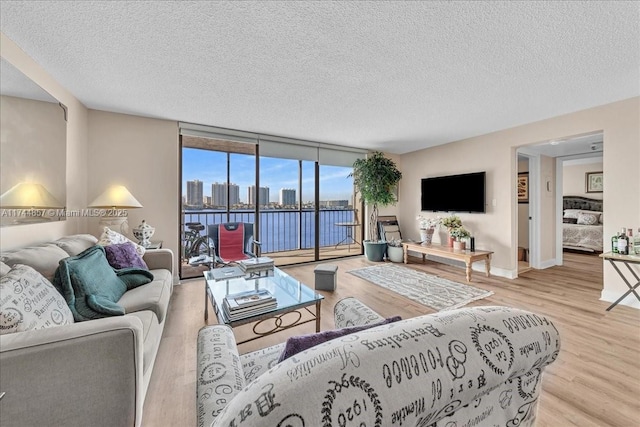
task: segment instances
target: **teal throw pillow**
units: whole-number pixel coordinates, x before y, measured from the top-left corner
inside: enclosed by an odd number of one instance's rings
[[[94,246],[73,257],[65,258],[59,262],[59,266],[55,273],[53,284],[64,297],[76,321],[80,321],[125,314],[125,309],[116,303],[128,289],[150,282],[153,278],[152,274],[147,271],[137,268],[129,268],[115,271],[109,264],[106,258],[104,248],[100,246]]]

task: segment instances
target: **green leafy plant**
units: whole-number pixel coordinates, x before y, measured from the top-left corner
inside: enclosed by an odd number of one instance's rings
[[[402,174],[397,167],[394,161],[384,156],[383,152],[374,151],[367,158],[356,160],[353,165],[353,172],[348,176],[353,177],[354,185],[359,192],[363,201],[372,207],[369,219],[369,232],[370,240],[375,241],[379,240],[379,236],[377,224],[378,212],[379,207],[383,206],[394,205],[397,201],[393,191],[402,177]]]
[[[455,238],[459,241],[464,238],[470,237],[470,232],[463,227],[461,226],[457,227],[450,230],[450,235]]]
[[[457,228],[462,227],[462,223],[461,219],[457,216],[453,215],[442,219],[441,224],[445,227],[451,231],[453,229]]]

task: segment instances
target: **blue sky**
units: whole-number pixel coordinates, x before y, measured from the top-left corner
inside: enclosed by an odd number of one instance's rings
[[[226,182],[226,153],[197,149],[184,148],[182,153],[183,193],[186,193],[186,181],[197,179],[203,181],[204,196],[211,196],[211,184],[215,182],[221,183]],[[270,201],[277,202],[280,188],[292,188],[297,190],[298,184],[298,161],[263,157],[260,166],[261,171],[260,186],[270,188]],[[320,200],[351,200],[353,188],[352,178],[347,178],[351,168],[320,165]],[[240,198],[242,202],[247,202],[247,188],[255,183],[255,161],[253,156],[237,154],[231,154],[231,182],[240,186]],[[314,163],[310,162],[303,162],[303,202],[312,201],[313,197]]]

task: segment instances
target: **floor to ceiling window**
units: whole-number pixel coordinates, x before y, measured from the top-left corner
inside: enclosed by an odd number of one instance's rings
[[[188,124],[185,130],[181,128],[182,160],[181,188],[182,192],[180,237],[182,244],[180,277],[184,278],[199,277],[210,265],[188,263],[189,259],[207,250],[207,230],[209,225],[227,222],[249,222],[255,225],[255,238],[261,242],[263,255],[271,257],[278,266],[361,254],[360,215],[353,205],[353,181],[348,177],[353,161],[365,153],[357,150],[346,151],[316,143],[259,135],[236,131],[226,134],[221,130]]]

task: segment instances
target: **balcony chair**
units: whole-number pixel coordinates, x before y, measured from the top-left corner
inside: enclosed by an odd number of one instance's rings
[[[228,223],[214,224],[208,225],[208,235],[213,251],[213,268],[217,265],[224,266],[246,259],[258,257],[261,255],[261,242],[254,240],[254,223],[232,222]]]

